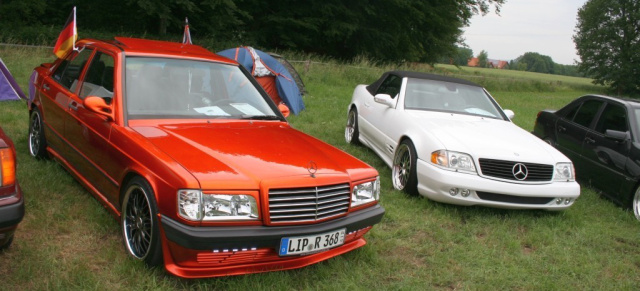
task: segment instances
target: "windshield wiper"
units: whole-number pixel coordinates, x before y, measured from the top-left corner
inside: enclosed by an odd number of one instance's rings
[[[242,115],[242,119],[259,120],[282,120],[279,116],[271,115]]]

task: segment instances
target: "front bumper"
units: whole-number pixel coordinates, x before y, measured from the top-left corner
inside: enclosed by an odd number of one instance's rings
[[[13,234],[18,225],[24,217],[24,201],[21,190],[18,184],[15,184],[14,194],[13,194],[0,198],[0,246],[4,245],[8,241],[13,237]]]
[[[479,205],[499,208],[518,209],[531,209],[562,210],[571,206],[580,194],[580,185],[576,182],[552,182],[544,184],[524,184],[501,181],[486,178],[473,174],[461,173],[442,169],[422,160],[417,160],[418,192],[429,199],[440,202],[466,206]],[[450,194],[450,188],[469,189],[471,193],[467,198],[459,194],[454,196]],[[557,198],[565,199],[559,204],[555,203]]]
[[[351,213],[344,217],[316,224],[289,226],[203,227],[192,227],[181,224],[165,216],[161,216],[161,227],[163,235],[163,251],[166,269],[171,273],[184,278],[197,278],[233,275],[299,268],[305,266],[334,257],[365,245],[366,241],[362,237],[372,226],[380,222],[384,214],[384,208],[378,205]],[[280,257],[277,253],[282,238],[310,235],[341,229],[346,228],[346,235],[344,244],[335,248],[316,253],[297,256]]]

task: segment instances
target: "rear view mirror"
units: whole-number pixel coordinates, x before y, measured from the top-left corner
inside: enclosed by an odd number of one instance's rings
[[[626,132],[619,131],[608,129],[605,132],[605,137],[606,137],[613,140],[620,141],[624,141],[629,138],[629,134],[628,131]]]
[[[290,109],[284,103],[280,103],[278,106],[278,108],[282,114],[283,114],[285,118],[289,116],[290,114]]]
[[[395,103],[391,96],[387,94],[378,94],[374,96],[374,101],[377,103],[383,104],[389,106],[387,107],[393,108],[395,107]]]
[[[504,112],[510,120],[514,118],[515,117],[515,113],[511,110],[509,109],[505,109]]]
[[[107,104],[103,98],[96,96],[89,96],[84,99],[83,103],[84,107],[93,112],[106,117],[113,121],[113,111],[111,106]]]

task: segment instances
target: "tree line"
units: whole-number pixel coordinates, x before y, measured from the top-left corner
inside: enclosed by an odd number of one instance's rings
[[[77,21],[79,30],[118,31],[126,34],[163,37],[182,33],[185,16],[189,19],[191,33],[195,43],[201,40],[250,45],[265,49],[295,50],[329,56],[340,59],[351,59],[357,56],[364,56],[375,61],[388,62],[415,61],[433,63],[442,56],[451,55],[455,52],[455,44],[461,41],[462,29],[474,14],[487,14],[492,8],[498,12],[505,0],[459,0],[437,1],[377,0],[216,0],[95,0],[89,1],[67,0],[0,0],[0,22],[3,32],[15,31],[27,26],[63,26],[73,6],[77,6]]]

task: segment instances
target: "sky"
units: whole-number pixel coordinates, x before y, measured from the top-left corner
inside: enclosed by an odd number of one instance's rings
[[[465,42],[473,51],[475,57],[483,50],[487,51],[489,59],[504,60],[508,61],[516,58],[527,52],[534,52],[551,57],[555,63],[567,65],[574,64],[574,60],[579,60],[572,37],[575,33],[575,29],[578,9],[582,7],[588,0],[506,0],[506,3],[502,5],[500,15],[496,15],[493,9],[485,16],[477,15],[472,17],[470,26],[464,29],[463,35]]]

